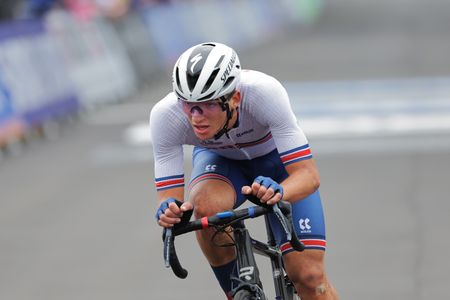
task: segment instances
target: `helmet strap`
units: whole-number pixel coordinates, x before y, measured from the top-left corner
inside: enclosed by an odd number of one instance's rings
[[[225,111],[229,110],[229,102],[227,101],[231,100],[225,96],[221,96],[219,99],[221,100],[220,104],[223,111]]]
[[[220,130],[214,135],[214,139],[216,140],[218,139],[224,134],[229,138],[228,132],[229,130],[228,128],[229,122],[232,118],[233,114],[233,110],[230,109],[228,103],[224,103],[222,104],[222,108],[225,112],[226,110],[227,117],[224,125],[221,130]],[[224,108],[225,105],[225,110]]]
[[[228,132],[229,130],[228,128],[230,120],[232,119],[233,113],[234,110],[230,109],[229,102],[229,97],[228,100],[226,96],[222,96],[220,97],[221,103],[221,107],[223,111],[226,111],[226,115],[227,117],[224,125],[221,130],[220,130],[214,135],[214,139],[216,140],[218,139],[224,134],[229,138]]]

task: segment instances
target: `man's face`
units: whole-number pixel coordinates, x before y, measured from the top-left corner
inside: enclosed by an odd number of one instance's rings
[[[222,100],[216,99],[214,100],[197,103],[192,103],[181,101],[183,106],[183,110],[187,117],[193,129],[196,136],[201,140],[205,140],[213,138],[216,133],[221,130],[227,120],[226,111],[222,110],[221,101]],[[235,108],[236,99],[236,95],[229,101],[230,109]]]
[[[195,134],[200,140],[205,140],[213,138],[216,133],[221,129],[224,124],[226,120],[226,112],[222,110],[219,100],[212,100],[207,102],[195,103],[190,103],[182,101],[183,109],[190,123],[193,128]]]

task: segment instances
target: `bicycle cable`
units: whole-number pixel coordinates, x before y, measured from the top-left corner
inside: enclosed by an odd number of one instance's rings
[[[236,243],[232,235],[231,234],[234,230],[230,225],[227,225],[223,226],[211,226],[216,229],[211,239],[212,242],[214,246],[219,247],[229,247],[236,246]],[[224,233],[230,238],[232,242],[228,243],[219,244],[219,243],[215,241],[215,240],[219,233]],[[227,231],[227,228],[231,228],[231,229]]]
[[[217,230],[216,231],[211,239],[212,243],[217,247],[229,247],[236,246],[236,243],[234,239],[231,235],[230,233],[234,231],[234,228],[230,225],[232,225],[246,219],[247,218],[246,216],[242,216],[226,224],[222,225],[214,225],[210,226],[212,227]],[[214,241],[217,235],[222,232],[226,234],[232,241],[232,243],[219,244]],[[227,228],[231,228],[231,229],[228,233]]]

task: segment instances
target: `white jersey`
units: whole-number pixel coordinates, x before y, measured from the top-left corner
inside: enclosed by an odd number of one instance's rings
[[[241,101],[238,108],[238,125],[228,131],[228,136],[224,134],[219,139],[201,140],[197,138],[175,94],[170,93],[156,104],[153,108],[150,115],[150,128],[154,154],[156,186],[158,190],[184,186],[184,176],[183,145],[192,145],[207,148],[224,157],[237,160],[248,160],[265,155],[276,149],[285,165],[294,162],[312,157],[306,137],[297,123],[296,117],[292,111],[287,93],[284,88],[276,79],[261,72],[246,70],[242,70],[241,79],[237,88],[241,95]]]

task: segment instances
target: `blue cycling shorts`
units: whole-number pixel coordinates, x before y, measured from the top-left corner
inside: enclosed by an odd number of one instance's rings
[[[257,176],[266,176],[271,178],[278,182],[284,181],[288,175],[276,149],[269,154],[250,160],[234,160],[223,157],[207,149],[199,147],[195,147],[193,153],[193,167],[190,184],[190,187],[204,180],[211,179],[221,180],[229,184],[234,187],[237,199],[233,208],[239,207],[245,200],[245,196],[241,194],[241,188],[245,185],[251,185]],[[307,197],[293,203],[292,208],[293,224],[298,237],[305,245],[306,249],[311,249],[326,250],[326,242],[324,216],[319,191],[317,191]],[[283,254],[293,251],[278,221],[274,215],[269,215],[269,221],[277,243]]]

